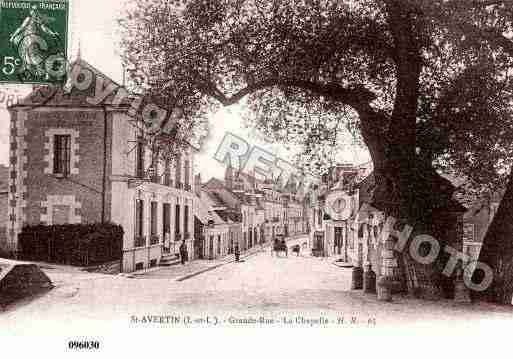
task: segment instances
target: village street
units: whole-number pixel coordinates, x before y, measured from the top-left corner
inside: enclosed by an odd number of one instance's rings
[[[490,305],[460,305],[450,301],[432,302],[396,297],[393,303],[378,302],[375,295],[366,295],[359,291],[350,291],[351,270],[335,266],[333,258],[316,258],[304,253],[298,257],[289,253],[289,257],[273,257],[268,248],[245,257],[241,263],[196,261],[183,266],[172,266],[132,277],[81,272],[72,268],[50,266],[43,268],[56,286],[53,290],[35,299],[17,305],[0,314],[0,327],[13,335],[40,330],[50,323],[55,330],[68,331],[101,322],[101,327],[105,329],[119,325],[123,327],[172,327],[188,325],[214,326],[262,326],[258,321],[261,317],[274,322],[273,326],[287,325],[281,318],[288,318],[297,326],[328,327],[332,326],[368,328],[404,325],[421,328],[431,325],[434,321],[451,323],[451,328],[479,326],[513,318],[513,314],[509,307],[497,307]],[[181,317],[180,322],[173,323],[169,321],[148,323],[150,316],[163,317]],[[190,323],[184,323],[184,317],[189,317]]]

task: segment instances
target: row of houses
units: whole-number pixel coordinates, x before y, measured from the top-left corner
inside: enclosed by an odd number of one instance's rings
[[[204,231],[204,240],[198,243],[205,245],[199,252],[206,258],[212,259],[227,254],[233,253],[236,242],[242,252],[271,242],[278,237],[288,238],[307,235],[308,227],[308,218],[307,203],[303,194],[292,185],[282,188],[278,181],[268,180],[259,180],[254,176],[235,170],[228,165],[224,180],[213,178],[201,185],[200,175],[196,176],[198,202],[203,209],[197,212],[205,215],[197,221],[207,224]]]
[[[419,264],[409,256],[408,251],[401,253],[386,254],[386,245],[380,235],[386,219],[383,213],[376,211],[371,214],[371,220],[359,218],[358,212],[364,204],[372,204],[371,196],[375,185],[372,162],[358,166],[344,164],[332,167],[322,179],[320,187],[310,193],[312,217],[312,253],[321,256],[340,256],[342,261],[359,268],[367,267],[372,269],[378,276],[387,273],[399,278],[406,278],[406,282],[402,283],[404,289],[429,297],[433,296],[434,288],[428,288],[431,267]],[[469,207],[462,206],[454,197],[440,204],[440,212],[444,214],[439,218],[435,218],[435,222],[440,230],[435,234],[439,239],[461,252],[468,255],[469,261],[476,261],[486,232],[498,208],[503,193],[497,192],[473,202]],[[443,180],[456,188],[466,181],[445,175]],[[414,233],[422,234],[421,224],[416,224]],[[385,263],[391,263],[390,268],[385,267]]]
[[[194,151],[192,147],[184,149],[171,160],[156,159],[141,133],[129,115],[130,105],[115,100],[114,94],[107,96],[101,104],[94,105],[88,100],[100,80],[102,84],[114,82],[84,60],[79,58],[75,64],[93,73],[93,81],[88,89],[73,89],[69,92],[57,86],[48,98],[40,99],[41,93],[36,90],[10,109],[10,150],[4,221],[6,229],[4,237],[0,237],[0,247],[7,252],[20,252],[18,236],[26,225],[56,225],[74,223],[115,223],[123,226],[124,234],[121,261],[122,271],[127,272],[153,267],[177,253],[182,241],[186,244],[190,259],[215,259],[233,253],[236,244],[244,251],[270,241],[278,235],[291,236],[307,232],[307,219],[304,197],[294,189],[276,189],[277,181],[260,181],[253,177],[228,168],[224,180],[212,179],[203,184],[199,174],[195,173]]]
[[[311,203],[312,219],[312,242],[314,252],[323,256],[344,255],[344,245],[350,249],[349,256],[357,256],[354,252],[356,235],[351,235],[353,230],[358,226],[353,223],[357,218],[358,211],[364,203],[370,203],[372,190],[374,186],[373,167],[371,161],[357,166],[350,164],[342,164],[330,168],[327,174],[322,177],[321,185],[310,194],[308,199]],[[459,206],[454,202],[454,208],[461,216],[459,234],[462,245],[462,251],[473,259],[477,259],[484,236],[498,208],[503,192],[498,191],[477,200],[466,206]],[[331,218],[326,208],[328,204],[333,211],[333,206],[337,207],[339,215],[335,218]],[[456,180],[452,177],[447,176],[456,186],[461,185],[463,180]],[[329,198],[335,198],[335,203]]]

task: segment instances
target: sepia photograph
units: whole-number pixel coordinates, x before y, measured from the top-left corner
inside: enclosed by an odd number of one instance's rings
[[[125,356],[252,357],[273,356],[444,357],[506,356],[513,323],[513,6],[513,0],[0,0],[0,356],[11,357]]]

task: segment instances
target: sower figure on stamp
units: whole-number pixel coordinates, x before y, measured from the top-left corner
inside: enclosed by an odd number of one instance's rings
[[[181,263],[183,265],[184,265],[188,258],[188,252],[186,244],[184,240],[180,246],[179,251],[180,251]]]
[[[48,77],[45,67],[45,63],[47,46],[45,41],[42,37],[43,33],[55,38],[59,36],[59,33],[49,28],[48,23],[54,20],[39,12],[37,6],[33,5],[30,11],[30,15],[23,22],[20,27],[16,29],[10,37],[9,41],[18,47],[18,51],[23,63],[23,68],[21,72],[29,71],[39,77]]]

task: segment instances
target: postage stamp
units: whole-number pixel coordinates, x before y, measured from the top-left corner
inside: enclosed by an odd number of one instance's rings
[[[0,0],[0,37],[2,41],[0,45],[0,82],[17,84],[24,83],[42,84],[55,83],[61,83],[65,80],[66,68],[67,40],[69,5],[68,0]]]

